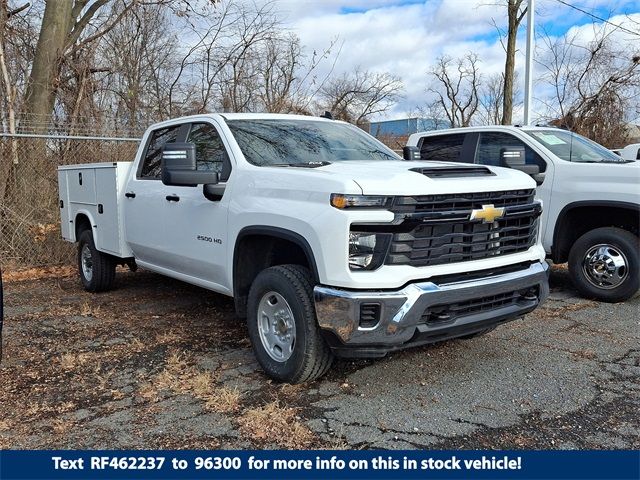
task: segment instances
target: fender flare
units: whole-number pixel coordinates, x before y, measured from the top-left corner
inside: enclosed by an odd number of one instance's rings
[[[74,239],[77,243],[78,239],[76,234],[77,232],[77,223],[78,217],[82,215],[88,218],[92,231],[94,235],[94,239],[98,238],[95,235],[97,227],[94,219],[92,213],[87,210],[81,209],[76,212],[73,221],[73,226],[72,230]]]
[[[565,219],[570,212],[576,208],[589,207],[608,207],[634,211],[640,215],[640,205],[629,202],[609,200],[588,200],[584,201],[577,201],[565,205],[558,215],[555,222],[553,234],[552,253],[552,257],[556,258],[557,249],[560,241],[560,236],[561,226],[565,221]]]
[[[319,275],[315,258],[312,248],[306,239],[301,235],[293,231],[278,227],[257,225],[242,228],[236,238],[234,247],[233,268],[233,281],[235,285],[237,267],[239,259],[238,254],[238,245],[243,238],[252,235],[262,235],[275,237],[292,242],[302,249],[316,281],[319,282]]]

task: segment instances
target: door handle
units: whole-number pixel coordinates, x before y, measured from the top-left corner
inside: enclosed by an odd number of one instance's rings
[[[133,192],[127,192],[126,194],[125,192],[125,197],[130,198],[135,198],[136,196],[137,195]]]
[[[180,199],[180,197],[175,195],[167,195],[166,198],[167,201],[172,202],[178,202]]]

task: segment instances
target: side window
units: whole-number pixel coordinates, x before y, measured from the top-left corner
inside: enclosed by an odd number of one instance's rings
[[[430,137],[424,137],[420,146],[421,156],[422,160],[430,160],[456,162],[460,161],[465,137],[465,134],[455,134],[451,135],[446,135]]]
[[[501,161],[500,154],[501,149],[511,147],[525,147],[525,164],[539,165],[541,173],[546,170],[546,164],[542,158],[530,147],[522,141],[510,134],[502,132],[484,132],[480,134],[475,160],[475,163],[486,165],[500,166],[504,166]]]
[[[226,181],[230,173],[230,166],[223,142],[214,126],[208,123],[196,123],[192,125],[187,141],[196,145],[196,154],[197,170],[204,170],[215,171],[219,173],[221,181]]]
[[[176,141],[180,127],[179,125],[169,127],[156,130],[151,133],[149,142],[140,173],[140,178],[151,179],[161,179],[161,170],[162,148],[167,143],[172,143]]]

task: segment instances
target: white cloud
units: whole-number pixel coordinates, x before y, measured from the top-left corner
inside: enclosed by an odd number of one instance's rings
[[[428,79],[427,72],[438,56],[445,54],[456,57],[471,51],[478,53],[482,61],[481,70],[485,75],[502,71],[504,67],[504,50],[497,37],[494,23],[504,29],[506,25],[506,7],[498,5],[501,0],[427,0],[421,3],[398,0],[277,0],[278,8],[290,28],[299,35],[308,52],[324,50],[336,37],[343,46],[335,70],[336,74],[352,70],[359,66],[365,69],[396,74],[403,79],[406,89],[406,97],[389,116],[401,116],[424,102]],[[574,9],[562,5],[555,0],[538,0],[537,26],[546,25],[563,31],[576,25],[586,40],[592,19]],[[585,0],[579,4],[584,10],[602,13],[603,9],[640,12],[640,1]],[[524,81],[524,65],[525,31],[524,22],[519,36],[517,66],[521,72],[520,79]],[[612,23],[628,21],[625,16],[611,18]],[[345,14],[344,9],[357,12]],[[325,72],[331,67],[327,63]]]

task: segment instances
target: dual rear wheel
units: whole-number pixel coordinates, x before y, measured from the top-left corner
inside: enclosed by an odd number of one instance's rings
[[[116,262],[111,256],[96,249],[93,237],[91,230],[83,230],[79,237],[78,250],[78,268],[81,281],[85,290],[92,292],[100,292],[110,290],[113,286],[115,278]]]
[[[632,297],[640,287],[640,247],[638,237],[632,233],[622,229],[613,227],[605,227],[592,230],[581,236],[573,245],[569,254],[569,270],[573,283],[580,294],[586,297],[608,302],[617,302],[624,301]]]

